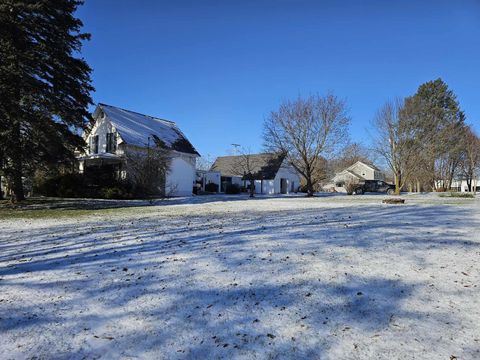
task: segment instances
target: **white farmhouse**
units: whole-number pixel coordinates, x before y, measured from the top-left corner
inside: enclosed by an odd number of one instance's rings
[[[213,164],[210,173],[220,175],[220,181],[219,186],[220,192],[225,192],[228,185],[233,184],[246,188],[250,186],[250,181],[245,176],[248,172],[252,173],[255,180],[255,193],[260,194],[287,194],[297,192],[300,182],[300,177],[293,167],[289,165],[284,155],[278,154],[264,153],[262,154],[254,154],[218,157]],[[208,181],[213,182],[215,178],[212,178]]]
[[[171,159],[170,169],[164,182],[165,189],[164,193],[173,196],[191,196],[195,180],[195,173],[196,159],[199,154],[174,122],[145,115],[135,112],[104,104],[99,104],[93,115],[95,121],[92,128],[85,136],[88,147],[87,151],[78,157],[80,172],[88,171],[88,167],[109,167],[119,178],[128,178],[128,169],[126,162],[126,156],[130,150],[135,152],[144,151],[159,144],[169,150]]]

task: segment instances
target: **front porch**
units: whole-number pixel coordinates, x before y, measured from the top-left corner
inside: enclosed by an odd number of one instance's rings
[[[125,159],[121,156],[105,153],[103,154],[94,154],[88,155],[78,158],[79,164],[79,172],[88,176],[94,179],[98,182],[103,183],[110,180],[122,180],[126,178],[126,172]]]

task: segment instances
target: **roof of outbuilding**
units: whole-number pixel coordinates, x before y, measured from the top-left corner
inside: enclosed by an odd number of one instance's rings
[[[100,103],[96,109],[95,113],[102,111],[111,122],[116,129],[122,140],[127,144],[142,147],[153,146],[156,144],[179,152],[200,155],[174,122],[142,114],[136,112],[105,104]]]
[[[281,154],[267,153],[260,154],[254,154],[218,157],[211,167],[211,171],[219,171],[222,176],[238,176],[243,177],[245,173],[249,170],[253,173],[255,178],[260,179],[265,179],[269,180],[274,179],[277,173],[281,167],[285,156]]]

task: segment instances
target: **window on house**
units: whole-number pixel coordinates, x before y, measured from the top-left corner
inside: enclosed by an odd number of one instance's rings
[[[107,133],[106,136],[106,152],[109,153],[115,153],[116,151],[116,138],[115,133],[111,132],[113,133]]]
[[[95,135],[90,138],[91,143],[90,146],[90,151],[92,154],[96,154],[98,153],[98,149],[99,141],[98,135]]]

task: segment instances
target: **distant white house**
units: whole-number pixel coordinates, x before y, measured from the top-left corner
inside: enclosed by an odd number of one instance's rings
[[[297,192],[300,185],[300,177],[293,167],[289,165],[284,155],[267,153],[255,154],[218,157],[213,164],[209,172],[205,173],[208,182],[218,183],[220,192],[225,192],[229,184],[235,184],[241,187],[248,188],[250,183],[246,176],[247,168],[244,162],[249,161],[248,169],[253,174],[256,194],[287,194]]]
[[[364,180],[384,180],[385,177],[381,170],[374,165],[365,163],[361,161],[357,161],[356,163],[352,165],[340,172],[336,174],[332,180],[333,184],[343,184],[348,181],[353,180],[361,181]]]
[[[451,186],[451,190],[461,192],[469,192],[469,188],[468,185],[467,180],[458,179],[454,180],[453,179]],[[480,178],[476,179],[473,179],[471,185],[472,192],[475,192],[480,191]]]
[[[171,157],[170,169],[164,182],[165,194],[173,196],[191,196],[195,180],[195,174],[196,158],[200,155],[174,122],[150,116],[104,104],[99,104],[93,115],[95,121],[89,132],[84,135],[86,141],[89,146],[86,152],[78,155],[80,172],[88,171],[89,167],[108,167],[121,178],[128,178],[128,167],[126,163],[126,156],[129,151],[143,151],[160,143],[164,149],[168,149]]]
[[[324,186],[324,190],[329,190],[333,191],[333,189],[341,192],[345,191],[344,186],[347,183],[353,181],[359,182],[367,180],[385,180],[385,177],[382,171],[374,165],[365,163],[366,162],[358,161],[357,162],[336,174],[331,181],[331,182]]]

